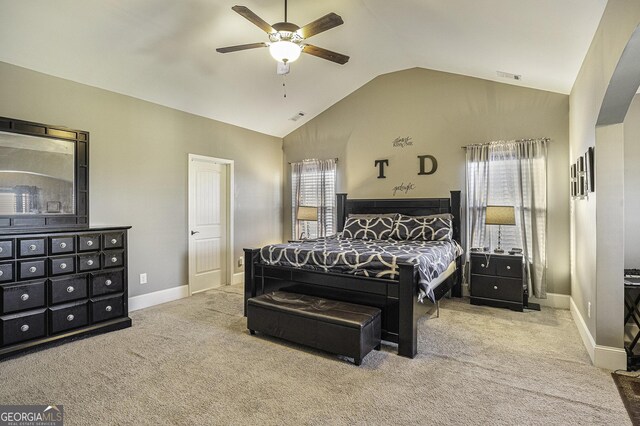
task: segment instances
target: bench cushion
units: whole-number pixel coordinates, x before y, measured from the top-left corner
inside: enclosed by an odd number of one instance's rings
[[[289,314],[300,316],[318,321],[335,324],[351,328],[363,328],[381,314],[380,309],[372,307],[325,299],[317,297],[299,294],[277,291],[249,299],[248,304],[261,307],[267,309],[286,312]]]

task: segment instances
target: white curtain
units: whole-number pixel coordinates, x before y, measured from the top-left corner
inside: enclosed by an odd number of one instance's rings
[[[335,201],[336,159],[330,159],[324,160],[313,159],[291,164],[292,200],[292,234],[295,239],[304,233],[307,238],[314,238],[327,236],[333,234],[335,229]],[[309,206],[318,208],[318,221],[299,221],[295,219],[299,206]]]
[[[496,247],[498,227],[484,225],[486,205],[502,205],[515,206],[516,226],[502,226],[502,246],[506,249],[514,247],[522,248],[526,277],[529,288],[529,294],[539,298],[546,298],[546,249],[547,183],[546,179],[547,159],[547,139],[493,142],[486,144],[468,146],[466,152],[467,200],[467,254],[470,247]]]

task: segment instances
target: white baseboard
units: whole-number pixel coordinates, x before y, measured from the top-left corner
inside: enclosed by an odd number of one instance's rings
[[[620,369],[626,369],[627,365],[626,352],[621,348],[598,345],[597,346],[584,320],[573,299],[570,296],[570,311],[586,349],[591,359],[594,366],[614,371]]]
[[[189,286],[186,285],[176,287],[136,296],[131,297],[128,299],[129,305],[129,312],[161,304],[188,297],[189,295]]]
[[[529,297],[529,302],[536,303],[540,304],[541,306],[545,306],[558,309],[563,309],[570,310],[570,301],[571,297],[569,295],[553,293],[547,293],[547,299],[538,299],[534,297]]]
[[[242,284],[244,281],[244,272],[240,272],[238,273],[234,273],[232,279],[232,284]]]

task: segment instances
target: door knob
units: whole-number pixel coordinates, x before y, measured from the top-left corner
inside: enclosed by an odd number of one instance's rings
[[[200,232],[198,231],[193,231],[192,229],[191,234],[192,236]]]

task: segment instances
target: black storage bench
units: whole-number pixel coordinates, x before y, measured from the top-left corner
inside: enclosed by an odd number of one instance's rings
[[[380,348],[381,334],[381,311],[377,308],[293,293],[278,291],[248,299],[247,307],[247,327],[253,335],[255,331],[329,352],[353,358],[356,365],[360,365],[362,360],[371,350]]]

